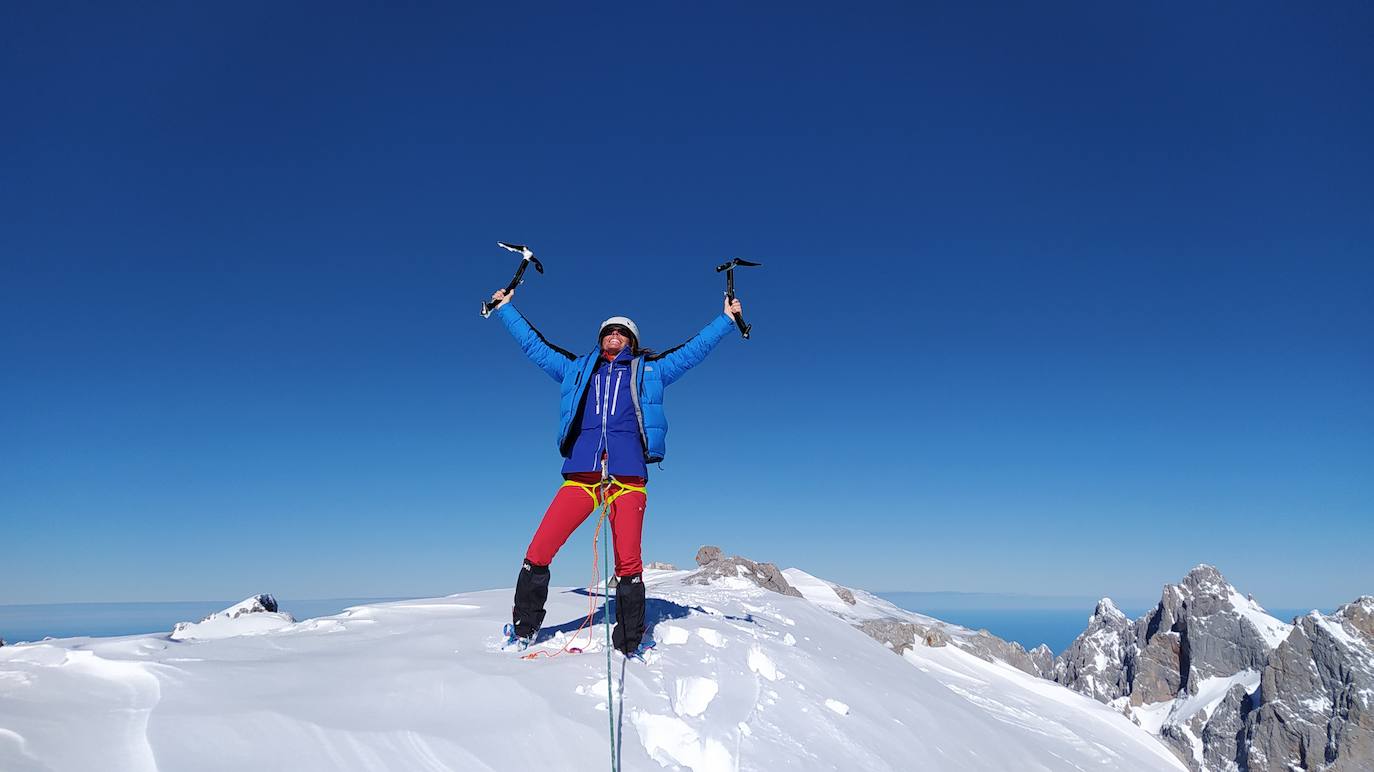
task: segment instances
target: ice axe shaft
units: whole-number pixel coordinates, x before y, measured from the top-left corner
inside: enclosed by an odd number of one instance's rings
[[[502,242],[497,241],[498,246],[510,251],[520,253],[523,257],[511,281],[505,289],[508,294],[518,287],[523,281],[523,275],[529,264],[533,263],[538,273],[542,274],[544,270],[542,265],[531,250],[527,246]],[[495,300],[489,300],[482,303],[481,317],[487,318],[500,302]]]
[[[737,258],[730,261],[717,267],[716,272],[725,271],[727,285],[725,296],[731,302],[735,302],[734,279],[733,272],[735,267],[739,266],[756,267],[762,264]],[[750,339],[751,325],[747,324],[740,313],[733,313],[732,315],[743,339]]]

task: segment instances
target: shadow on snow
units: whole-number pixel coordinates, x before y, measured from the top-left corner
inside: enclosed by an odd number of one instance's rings
[[[645,608],[645,636],[652,638],[655,626],[660,622],[683,618],[693,613],[703,614],[756,625],[761,624],[750,613],[742,617],[709,611],[700,606],[687,606],[659,598],[647,597]],[[553,627],[543,627],[539,632],[535,643],[544,641],[560,633],[572,633],[583,627],[586,621],[586,616],[580,616],[572,620]],[[593,626],[607,622],[607,613],[614,615],[614,597],[608,603],[604,603],[594,611],[591,622]],[[574,588],[566,592],[589,596],[594,595],[585,588]]]

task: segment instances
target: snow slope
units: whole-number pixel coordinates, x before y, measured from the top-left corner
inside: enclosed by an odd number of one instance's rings
[[[1107,706],[1002,664],[988,663],[954,647],[917,647],[898,657],[830,612],[846,609],[749,587],[684,585],[685,572],[650,572],[648,617],[660,646],[648,664],[613,657],[609,683],[600,627],[580,638],[585,654],[527,661],[498,649],[499,629],[509,618],[510,589],[354,607],[338,615],[267,629],[245,621],[240,635],[175,641],[165,635],[66,639],[0,648],[0,768],[9,772],[84,770],[408,770],[609,769],[611,725],[617,729],[623,769],[743,770],[814,769],[919,770],[1182,770],[1178,761],[1157,741]],[[551,592],[544,650],[558,648],[593,606],[601,615],[601,600],[577,588]],[[608,711],[607,683],[615,696]]]

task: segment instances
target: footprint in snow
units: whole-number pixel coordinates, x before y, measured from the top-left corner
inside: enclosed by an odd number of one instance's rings
[[[676,680],[673,691],[672,704],[674,711],[680,716],[687,716],[691,717],[700,716],[719,692],[719,685],[714,679],[705,677],[687,676]]]
[[[762,650],[757,644],[751,647],[747,660],[747,664],[750,670],[770,681],[777,681],[781,676],[774,663]]]
[[[663,645],[678,645],[685,644],[688,640],[690,636],[690,632],[686,629],[675,625],[665,625],[661,624],[655,627],[654,634],[657,643]]]

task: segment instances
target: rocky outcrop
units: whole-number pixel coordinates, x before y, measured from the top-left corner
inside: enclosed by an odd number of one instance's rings
[[[993,635],[986,630],[980,630],[972,635],[957,636],[954,640],[954,645],[987,661],[1002,661],[1031,675],[1044,678],[1053,678],[1055,663],[1053,653],[1043,644],[1029,652],[1018,642],[1010,642]]]
[[[866,621],[857,626],[860,630],[900,655],[910,648],[919,640],[926,646],[937,647],[948,645],[949,638],[943,629],[936,627],[927,627],[895,619],[880,619]]]
[[[701,547],[695,557],[695,561],[698,566],[705,566],[724,557],[721,549],[717,546],[708,545]]]
[[[206,640],[272,631],[295,623],[295,619],[288,613],[281,612],[274,597],[269,594],[260,594],[249,598],[223,610],[209,615],[197,622],[180,622],[175,625],[169,637],[173,640]]]
[[[672,571],[677,570],[676,566],[669,563],[655,561],[644,564],[644,568],[650,570],[659,570]]]
[[[831,587],[839,598],[850,606],[856,605],[857,601],[851,589],[839,585],[831,584]]]
[[[1003,662],[1031,675],[1044,678],[1052,678],[1055,663],[1052,651],[1043,644],[1028,652],[1020,643],[1004,641],[985,630],[974,632],[959,627],[948,627],[938,622],[926,625],[895,618],[882,618],[862,621],[854,626],[900,655],[918,642],[930,647],[951,645],[989,662]]]
[[[1292,633],[1275,651],[1263,669],[1256,706],[1248,720],[1242,749],[1247,772],[1285,772],[1294,768],[1340,772],[1374,769],[1374,623],[1374,597],[1365,596],[1327,617],[1315,612],[1296,620]]]
[[[771,563],[758,563],[740,556],[724,557],[719,547],[705,546],[699,550],[696,559],[700,568],[682,581],[688,584],[708,584],[715,580],[733,578],[748,581],[770,591],[789,596],[802,597],[801,593],[790,585],[776,565]]]

